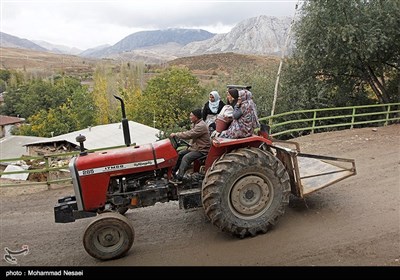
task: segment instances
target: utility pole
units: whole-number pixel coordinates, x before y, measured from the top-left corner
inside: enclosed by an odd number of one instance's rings
[[[291,30],[295,20],[296,14],[298,7],[298,2],[295,7],[295,12],[290,25],[288,31],[284,46],[281,53],[281,57],[279,66],[275,85],[274,92],[272,107],[270,116],[273,116],[275,111],[276,104],[278,93],[278,89],[280,77],[283,61],[288,45],[290,41]],[[270,118],[269,120],[269,124],[271,127],[272,123],[272,118]]]

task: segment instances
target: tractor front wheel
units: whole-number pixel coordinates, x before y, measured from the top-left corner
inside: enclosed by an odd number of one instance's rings
[[[86,229],[83,238],[83,244],[87,253],[93,257],[102,260],[107,260],[119,258],[126,254],[132,246],[134,239],[134,230],[129,220],[120,214],[112,212],[99,214],[98,218],[89,224]]]

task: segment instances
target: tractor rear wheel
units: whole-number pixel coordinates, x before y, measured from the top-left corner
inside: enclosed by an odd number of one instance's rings
[[[277,221],[279,217],[283,215],[289,200],[290,186],[288,174],[283,164],[272,154],[256,148],[242,148],[223,155],[220,159],[216,160],[210,169],[206,173],[202,188],[202,201],[206,216],[210,219],[212,223],[223,231],[228,232],[235,236],[242,238],[249,236],[254,236],[260,233],[266,233]]]
[[[132,246],[134,239],[134,230],[129,220],[120,214],[109,212],[98,215],[100,216],[88,225],[83,236],[83,244],[87,253],[93,257],[102,260],[107,260],[119,258],[126,254]]]

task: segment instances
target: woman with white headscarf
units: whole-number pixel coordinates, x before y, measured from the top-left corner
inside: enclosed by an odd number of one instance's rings
[[[209,101],[206,102],[203,108],[202,115],[203,120],[205,121],[209,128],[210,132],[210,133],[216,129],[215,121],[218,114],[224,106],[225,104],[220,98],[219,93],[216,91],[211,91],[209,95]]]

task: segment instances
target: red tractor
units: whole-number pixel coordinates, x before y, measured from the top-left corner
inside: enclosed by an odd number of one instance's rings
[[[77,137],[81,150],[80,154],[72,159],[69,164],[75,195],[59,199],[54,209],[56,223],[69,223],[81,218],[96,217],[86,228],[83,238],[83,245],[88,254],[97,259],[106,260],[122,257],[130,250],[134,240],[134,230],[130,222],[123,214],[129,209],[150,206],[158,202],[166,202],[179,199],[179,208],[184,209],[203,207],[206,215],[214,226],[239,238],[265,233],[277,223],[279,217],[283,215],[291,194],[300,197],[356,174],[355,160],[307,154],[302,154],[296,142],[271,140],[263,124],[257,135],[241,139],[214,138],[209,153],[205,158],[195,161],[192,169],[180,185],[170,183],[173,168],[178,160],[177,149],[183,144],[189,144],[175,138],[163,139],[150,144],[131,146],[127,120],[125,116],[124,104],[122,98],[116,97],[121,103],[123,117],[122,122],[126,147],[118,149],[92,153],[86,152],[83,144],[85,137],[81,135]]]

